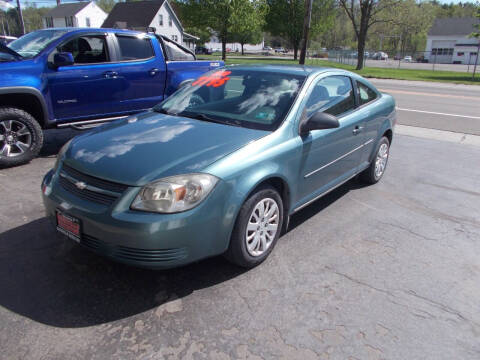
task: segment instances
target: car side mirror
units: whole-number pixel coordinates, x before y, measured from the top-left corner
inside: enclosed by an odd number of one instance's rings
[[[329,129],[341,127],[340,126],[338,119],[333,115],[320,111],[318,111],[308,118],[301,123],[300,128],[300,135],[307,135],[310,131],[315,130]]]
[[[59,52],[54,55],[53,64],[56,68],[63,66],[69,66],[74,64],[74,59],[72,53],[68,52]]]

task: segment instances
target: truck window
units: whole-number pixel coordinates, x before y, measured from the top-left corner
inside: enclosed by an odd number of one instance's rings
[[[190,53],[184,50],[171,41],[163,41],[164,46],[168,60],[171,61],[193,61],[195,60],[194,56]]]
[[[109,62],[109,57],[107,49],[106,39],[104,35],[85,35],[70,40],[57,47],[56,50],[51,53],[49,57],[49,61],[53,61],[53,55],[57,52],[70,52],[73,56],[75,64],[81,64],[102,63]]]
[[[147,37],[141,38],[137,37],[127,36],[116,34],[120,50],[120,61],[126,61],[146,59],[153,57],[154,55],[150,39]]]

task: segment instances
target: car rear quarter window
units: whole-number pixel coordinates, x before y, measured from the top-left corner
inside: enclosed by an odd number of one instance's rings
[[[147,37],[138,37],[118,35],[117,34],[117,38],[120,51],[120,61],[127,61],[147,59],[153,57],[154,55],[150,39]]]
[[[311,116],[316,112],[321,111],[332,115],[339,116],[355,108],[354,92],[350,78],[346,76],[336,76],[329,76],[319,80],[315,85],[307,101],[306,108],[307,116]]]
[[[376,99],[377,97],[377,93],[372,89],[366,85],[361,82],[357,81],[356,83],[357,85],[357,89],[359,98],[360,106],[368,103]]]
[[[164,46],[167,57],[169,61],[194,61],[195,57],[190,53],[184,50],[173,42],[169,41],[163,41]]]

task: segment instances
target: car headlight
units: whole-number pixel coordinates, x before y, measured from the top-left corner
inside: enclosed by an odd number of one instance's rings
[[[60,165],[61,160],[68,149],[73,139],[71,139],[68,141],[62,146],[57,155],[56,161],[53,169],[54,171],[54,172],[58,169],[59,163]]]
[[[196,206],[204,200],[213,189],[218,181],[217,177],[207,174],[195,173],[164,178],[146,185],[142,188],[131,205],[131,209],[146,211],[164,213],[172,213],[186,211]]]

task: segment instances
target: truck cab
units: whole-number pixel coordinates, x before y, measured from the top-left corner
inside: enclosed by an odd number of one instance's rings
[[[17,165],[29,161],[41,150],[44,129],[69,126],[81,127],[108,121],[147,110],[171,94],[184,84],[196,78],[203,73],[224,65],[218,61],[198,61],[192,51],[161,35],[116,29],[87,29],[55,28],[32,32],[0,48],[0,166]]]

